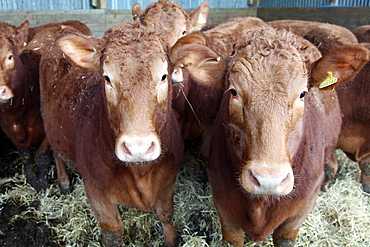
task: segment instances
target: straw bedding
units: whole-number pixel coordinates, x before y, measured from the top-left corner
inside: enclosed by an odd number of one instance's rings
[[[74,191],[68,195],[62,195],[55,182],[55,168],[51,169],[50,176],[54,179],[47,191],[38,194],[27,183],[19,161],[14,153],[1,159],[0,202],[0,226],[0,246],[100,246],[98,241],[100,230],[96,221],[91,211],[85,194],[82,179],[70,168],[69,172],[73,174]],[[359,171],[357,163],[352,162],[338,149],[336,153],[340,163],[338,174],[326,192],[321,192],[313,211],[300,229],[296,246],[370,246],[370,195],[363,192],[359,180]],[[175,194],[175,208],[174,223],[181,237],[181,247],[227,246],[222,240],[219,221],[210,194],[210,190],[203,162],[197,159],[192,151],[187,151],[183,168],[178,177]],[[154,212],[144,213],[132,208],[120,207],[123,223],[126,231],[123,239],[125,246],[160,246],[163,240],[161,224]],[[247,240],[245,246],[273,246],[271,237],[260,243],[254,243]]]

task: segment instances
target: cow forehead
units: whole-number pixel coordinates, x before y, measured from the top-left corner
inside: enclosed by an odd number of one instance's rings
[[[1,22],[0,23],[0,34],[2,35],[6,35],[7,37],[11,37],[16,35],[16,27],[13,26],[7,23]]]
[[[7,56],[12,52],[11,49],[12,44],[10,43],[9,39],[4,36],[5,35],[0,34],[0,56],[2,57]]]
[[[238,54],[233,61],[232,69],[229,81],[230,85],[244,90],[250,94],[250,97],[270,97],[274,95],[294,95],[305,87],[307,83],[306,69],[299,52],[296,47],[296,41],[291,41],[291,37],[286,37],[286,40],[276,36],[276,31],[272,29],[272,33],[259,36],[256,40],[251,40],[249,44],[240,50]],[[256,94],[253,92],[261,92]]]

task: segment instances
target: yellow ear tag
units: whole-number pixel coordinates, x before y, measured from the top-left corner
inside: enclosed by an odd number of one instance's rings
[[[327,71],[327,76],[325,80],[319,85],[319,88],[322,89],[326,87],[330,86],[334,84],[338,81],[338,78],[332,76],[333,72],[331,71]]]

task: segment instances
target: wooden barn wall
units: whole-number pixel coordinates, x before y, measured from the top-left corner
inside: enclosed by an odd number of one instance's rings
[[[353,30],[359,26],[364,25],[370,24],[370,7],[326,7],[322,8],[259,8],[257,16],[266,21],[285,19],[309,20],[312,21],[326,22],[339,25],[344,26],[351,30]]]
[[[344,26],[352,30],[361,25],[370,24],[370,7],[332,7],[328,8],[241,8],[233,9],[211,9],[209,14],[208,23],[219,23],[232,17],[245,16],[256,16],[261,18],[266,21],[282,19],[297,19],[327,22]],[[79,20],[87,24],[91,29],[94,36],[101,37],[105,30],[115,25],[124,22],[132,21],[131,10],[109,10],[97,9],[95,10],[0,10],[0,21],[7,22],[16,26],[20,25],[23,21],[28,20],[31,26],[35,26],[55,22],[59,22],[69,20]]]

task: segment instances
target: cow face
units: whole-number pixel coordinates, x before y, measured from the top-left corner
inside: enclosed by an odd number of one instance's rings
[[[321,112],[323,116],[315,116],[319,118],[325,118],[325,113],[336,108],[333,104],[335,97],[329,93],[330,103],[319,90],[330,90],[345,83],[359,71],[369,59],[369,51],[360,45],[354,46],[344,46],[331,51],[323,57],[311,64],[307,51],[312,52],[311,57],[316,57],[320,52],[316,49],[311,49],[307,43],[300,38],[284,30],[264,28],[254,34],[250,41],[238,51],[238,55],[231,61],[228,81],[229,87],[224,96],[224,102],[226,102],[229,121],[226,127],[229,132],[229,144],[233,149],[241,166],[239,173],[239,183],[248,193],[259,194],[276,195],[280,196],[289,194],[293,190],[294,180],[291,162],[297,150],[309,148],[302,139],[305,134],[303,127],[304,117],[313,112]],[[326,131],[330,131],[329,126],[319,126]],[[307,106],[308,100],[317,102]],[[323,136],[310,138],[327,138]],[[313,107],[319,110],[312,111]]]
[[[206,24],[206,20],[208,16],[209,8],[208,3],[204,2],[197,8],[187,13],[182,8],[180,3],[167,0],[158,0],[160,1],[149,4],[145,11],[142,10],[141,5],[137,3],[133,5],[132,12],[134,19],[140,18],[146,26],[154,28],[163,31],[162,35],[165,35],[165,39],[170,47],[174,45],[177,40],[187,34],[201,29]]]
[[[14,92],[22,80],[23,72],[22,62],[19,57],[19,54],[25,43],[28,32],[28,23],[27,21],[17,28],[16,28],[6,23],[0,23],[0,44],[1,42],[0,51],[0,102],[5,102],[9,100],[14,97]]]
[[[168,74],[166,50],[164,43],[153,30],[132,24],[128,24],[114,30],[104,37],[106,41],[104,47],[98,48],[88,38],[70,35],[60,39],[58,43],[65,54],[82,67],[98,70],[101,77],[106,100],[106,108],[108,113],[110,126],[116,137],[115,152],[119,160],[127,162],[148,162],[157,159],[162,152],[160,134],[166,124],[169,113],[169,103],[171,99],[169,93],[171,89]]]
[[[229,78],[229,87],[225,94],[228,101],[228,106],[230,141],[242,165],[239,177],[240,184],[248,192],[254,194],[287,195],[293,189],[294,179],[291,164],[291,159],[295,149],[295,144],[289,145],[290,132],[301,132],[301,122],[304,106],[304,96],[307,91],[307,73],[305,65],[301,58],[300,54],[289,39],[283,42],[274,40],[275,30],[267,31],[263,35],[253,37],[248,45],[241,49],[231,64]]]

